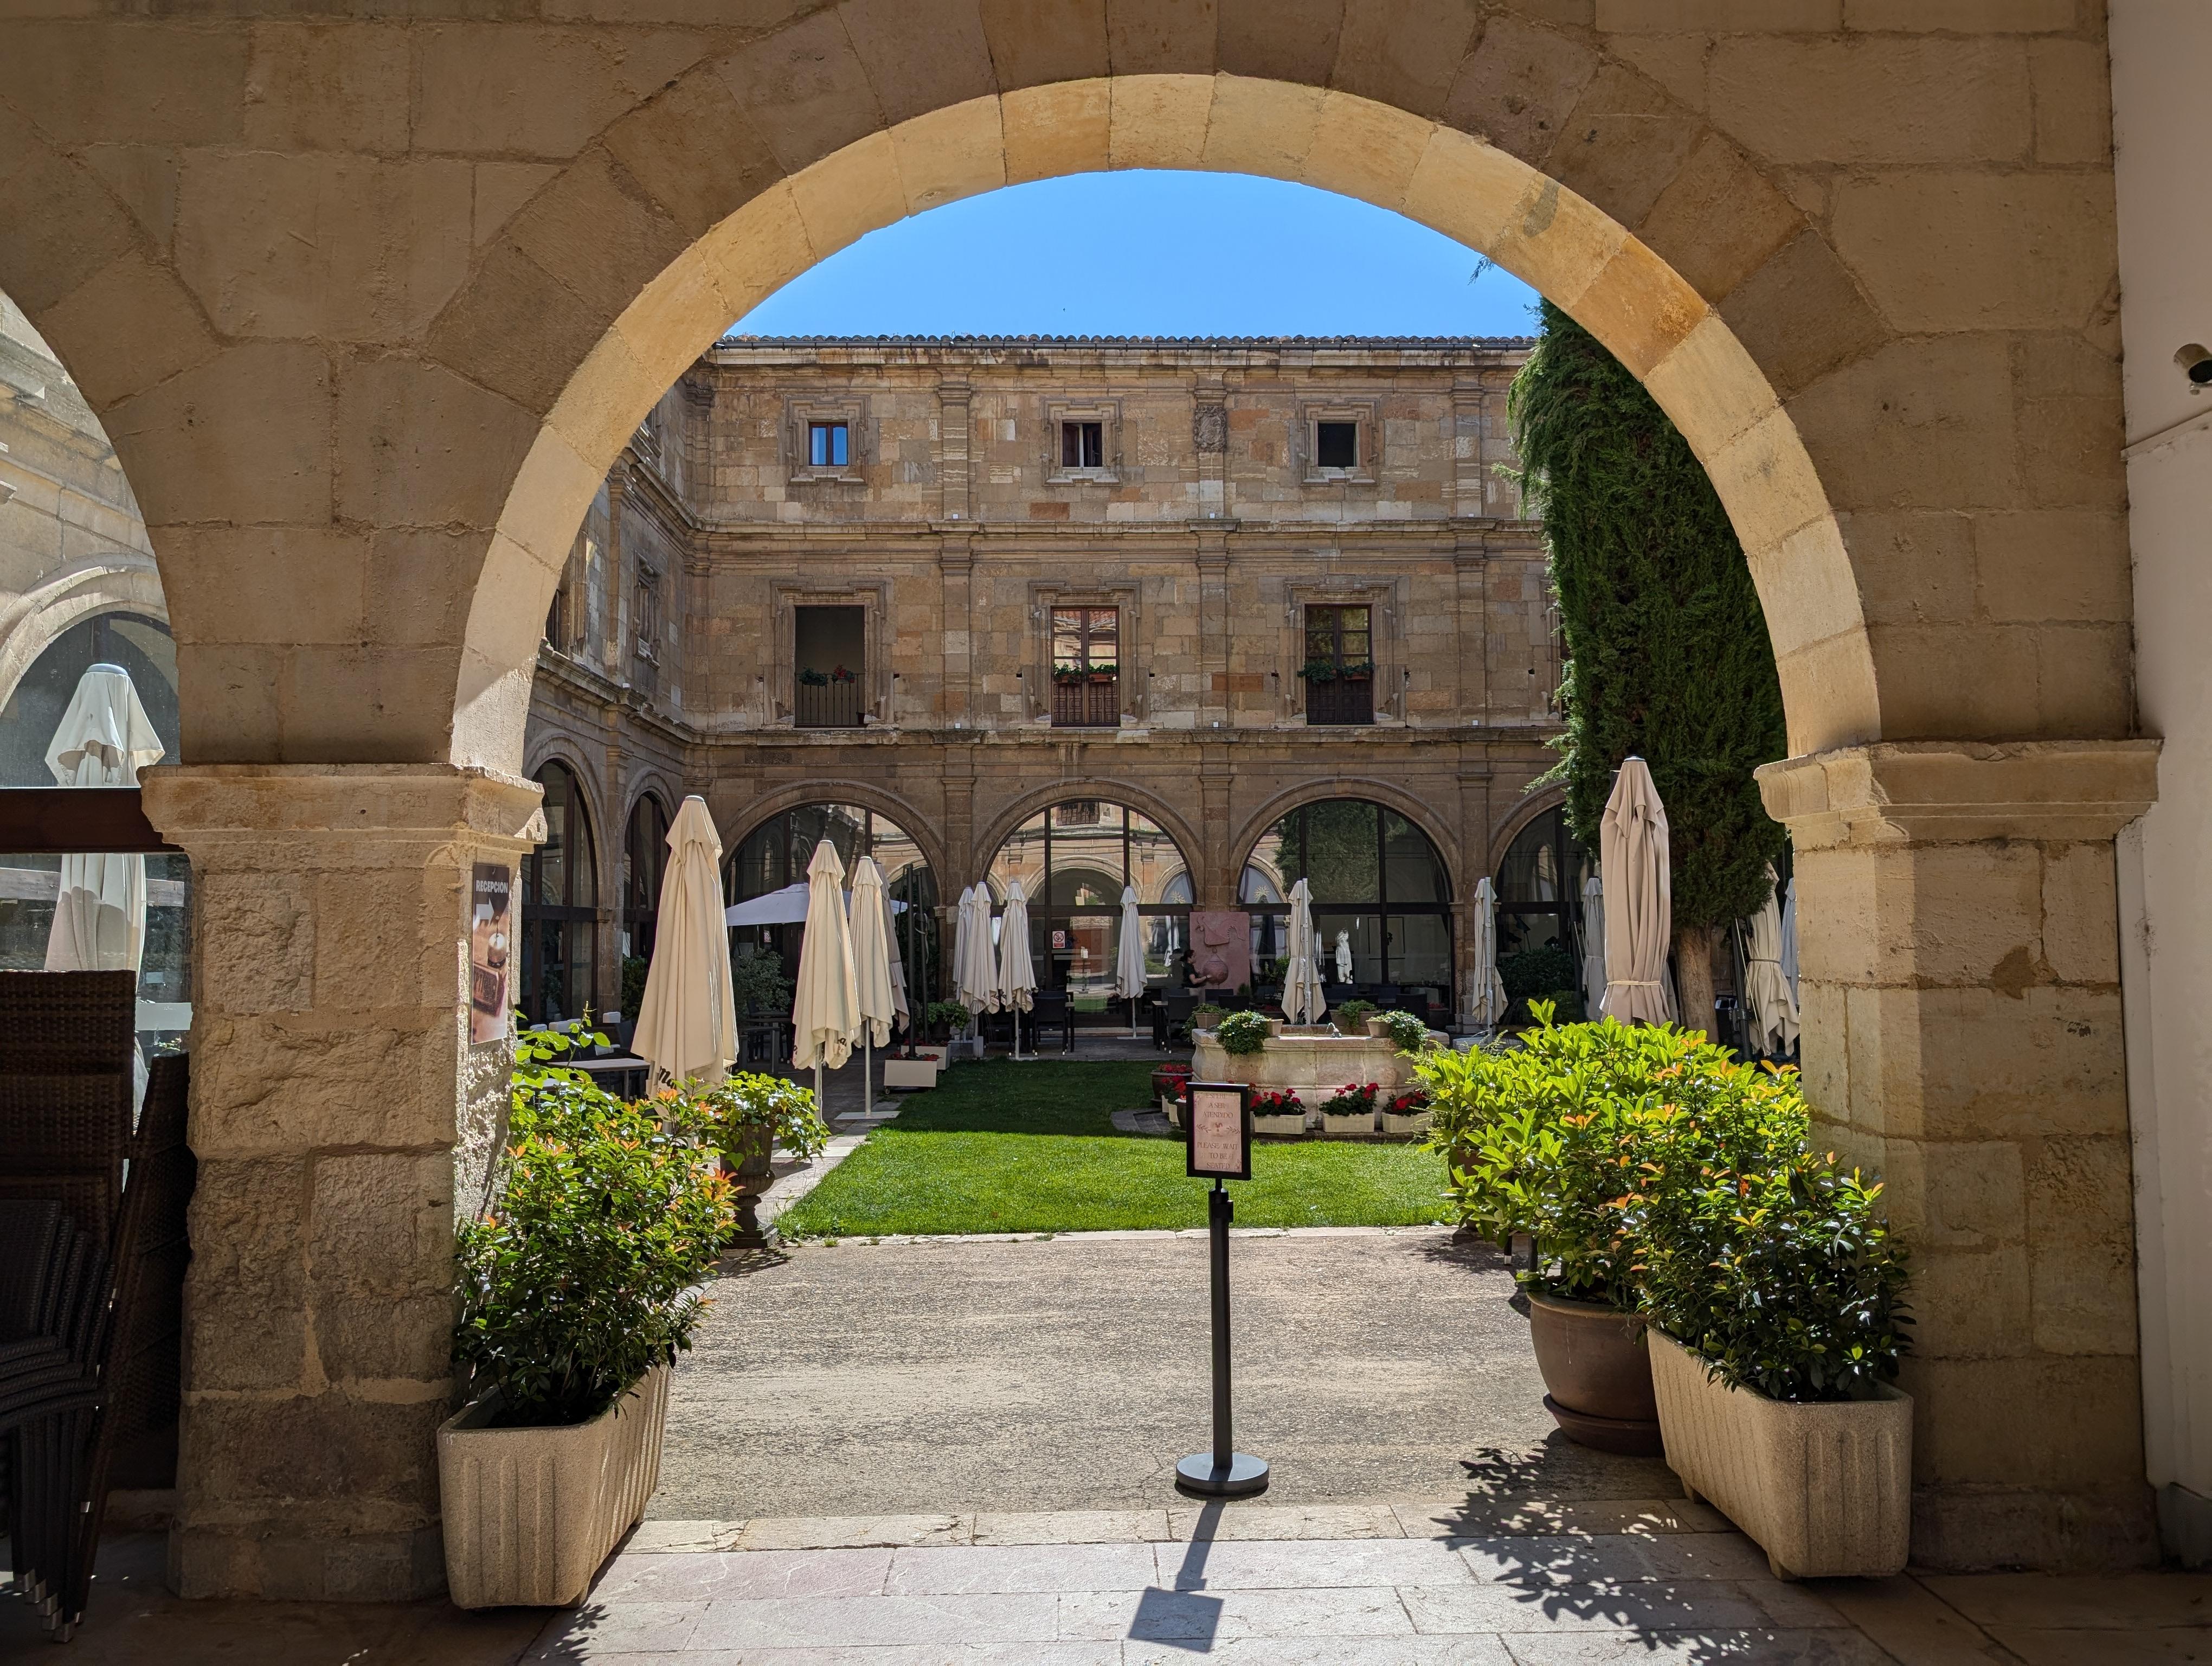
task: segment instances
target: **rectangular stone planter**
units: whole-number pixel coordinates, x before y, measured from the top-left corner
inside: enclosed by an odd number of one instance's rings
[[[1158,1104],[1171,1127],[1178,1128],[1182,1127],[1182,1103],[1180,1097],[1163,1094],[1159,1097]]]
[[[884,1061],[884,1084],[886,1089],[925,1090],[936,1086],[939,1068],[939,1061],[927,1058],[908,1060],[888,1056]]]
[[[658,1482],[670,1370],[665,1364],[647,1373],[632,1393],[588,1423],[562,1427],[495,1428],[482,1426],[490,1410],[484,1402],[471,1405],[439,1428],[437,1444],[446,1561],[451,1600],[459,1607],[573,1606],[586,1595],[592,1578],[618,1541],[638,1521]]]
[[[1430,1130],[1433,1113],[1426,1110],[1403,1116],[1385,1110],[1381,1113],[1382,1128],[1386,1134],[1409,1135],[1425,1134]]]
[[[1323,1132],[1332,1134],[1346,1135],[1370,1134],[1375,1132],[1375,1114],[1371,1112],[1345,1114],[1324,1112],[1319,1114]]]
[[[1254,1115],[1253,1121],[1254,1134],[1281,1136],[1297,1136],[1305,1132],[1306,1118],[1302,1113],[1276,1116]]]
[[[1830,1403],[1788,1403],[1709,1379],[1705,1361],[1655,1329],[1649,1331],[1652,1375],[1666,1458],[1690,1495],[1710,1502],[1765,1549],[1777,1577],[1887,1577],[1905,1569],[1910,1547],[1912,1405],[1910,1396],[1886,1384],[1879,1400]]]

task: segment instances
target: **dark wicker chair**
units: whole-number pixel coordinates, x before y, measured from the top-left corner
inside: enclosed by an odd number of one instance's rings
[[[1071,1000],[1065,989],[1040,989],[1035,993],[1028,1025],[1035,1050],[1042,1051],[1042,1037],[1056,1030],[1061,1036],[1061,1052],[1073,1052],[1076,1039]]]

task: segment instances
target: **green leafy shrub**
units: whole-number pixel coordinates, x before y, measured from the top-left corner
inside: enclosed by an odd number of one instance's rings
[[[1509,1001],[1524,1001],[1578,986],[1580,979],[1580,966],[1572,952],[1555,945],[1545,944],[1500,956],[1498,962],[1498,975]]]
[[[1910,1348],[1905,1307],[1906,1257],[1877,1209],[1881,1187],[1838,1164],[1835,1156],[1746,1139],[1730,1153],[1725,1134],[1683,1107],[1669,1106],[1653,1132],[1648,1159],[1658,1177],[1644,1201],[1641,1304],[1661,1329],[1704,1359],[1712,1377],[1781,1401],[1823,1402],[1873,1398]]]
[[[1428,1048],[1431,1040],[1425,1022],[1414,1015],[1401,1012],[1393,1012],[1381,1016],[1384,1032],[1401,1051],[1417,1054]]]
[[[628,955],[622,959],[620,1010],[624,1017],[634,1022],[639,1014],[650,970],[650,961],[646,956]]]
[[[1807,1127],[1803,1103],[1793,1090],[1735,1066],[1725,1051],[1695,1036],[1665,1026],[1555,1025],[1549,1004],[1537,1002],[1537,1025],[1508,1051],[1425,1054],[1414,1067],[1434,1106],[1431,1144],[1446,1154],[1450,1197],[1463,1224],[1500,1244],[1525,1233],[1535,1245],[1537,1268],[1527,1281],[1556,1296],[1626,1308],[1638,1305],[1644,1197],[1660,1177],[1646,1159],[1653,1124],[1666,1107],[1696,1110],[1723,1151],[1741,1134],[1794,1147]]]
[[[793,990],[793,982],[784,975],[781,958],[772,953],[756,953],[734,958],[732,968],[732,987],[734,1003],[739,1013],[770,1017],[787,1015],[791,1009]]]
[[[713,1089],[694,1093],[685,1118],[734,1169],[743,1158],[743,1134],[767,1130],[775,1145],[793,1157],[810,1161],[826,1149],[830,1132],[819,1115],[811,1090],[781,1077],[742,1073],[732,1075]]]
[[[1375,1013],[1376,1009],[1372,1002],[1361,1000],[1352,1000],[1339,1004],[1329,1015],[1338,1033],[1349,1036],[1364,1035],[1364,1020]]]
[[[694,1287],[737,1230],[732,1191],[691,1127],[665,1123],[655,1105],[617,1100],[557,1060],[596,1039],[574,1025],[567,1031],[525,1031],[517,1037],[505,1148],[484,1216],[459,1225],[456,1250],[459,1304],[454,1352],[477,1398],[497,1391],[496,1423],[508,1426],[559,1426],[586,1421],[615,1403],[651,1368],[687,1347],[704,1307]]]
[[[1216,1034],[1224,1051],[1232,1055],[1255,1055],[1263,1051],[1269,1035],[1269,1021],[1257,1012],[1244,1011],[1229,1013],[1221,1018]]]
[[[953,1034],[964,1031],[972,1020],[973,1015],[965,1006],[957,1001],[946,1000],[932,1001],[924,1008],[924,1022],[933,1031]]]

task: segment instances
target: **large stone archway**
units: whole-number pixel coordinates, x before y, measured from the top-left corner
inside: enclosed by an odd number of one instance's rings
[[[568,23],[77,16],[13,22],[0,102],[0,275],[100,410],[145,509],[178,641],[187,768],[157,774],[148,806],[201,874],[196,1247],[179,1576],[188,1590],[392,1596],[435,1584],[437,1532],[428,1433],[447,1395],[445,1280],[456,1147],[479,1136],[498,1061],[467,1049],[456,952],[467,864],[527,842],[532,793],[513,781],[539,621],[584,500],[653,396],[749,301],[876,224],[994,185],[1100,167],[1214,167],[1304,179],[1414,215],[1499,260],[1582,317],[1652,388],[1705,458],[1745,538],[1780,659],[1794,751],[1767,791],[1800,838],[1809,1083],[1841,1139],[1886,1170],[1897,1219],[1919,1247],[1920,1558],[1954,1564],[2128,1560],[2145,1552],[2110,836],[2149,797],[2150,756],[2131,728],[2111,198],[2100,15],[2069,0],[1963,15],[1933,7],[1746,7],[1729,0],[1266,4],[850,0],[763,29],[632,21],[586,0]]]

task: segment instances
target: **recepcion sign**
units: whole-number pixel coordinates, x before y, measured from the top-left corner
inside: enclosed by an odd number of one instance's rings
[[[473,865],[471,904],[470,953],[471,969],[471,1041],[477,1043],[502,1040],[507,1036],[509,975],[511,964],[513,870],[504,865],[481,863]]]
[[[1192,1177],[1249,1180],[1251,1124],[1249,1111],[1249,1087],[1237,1083],[1192,1083],[1188,1089],[1189,1135],[1186,1171]]]

